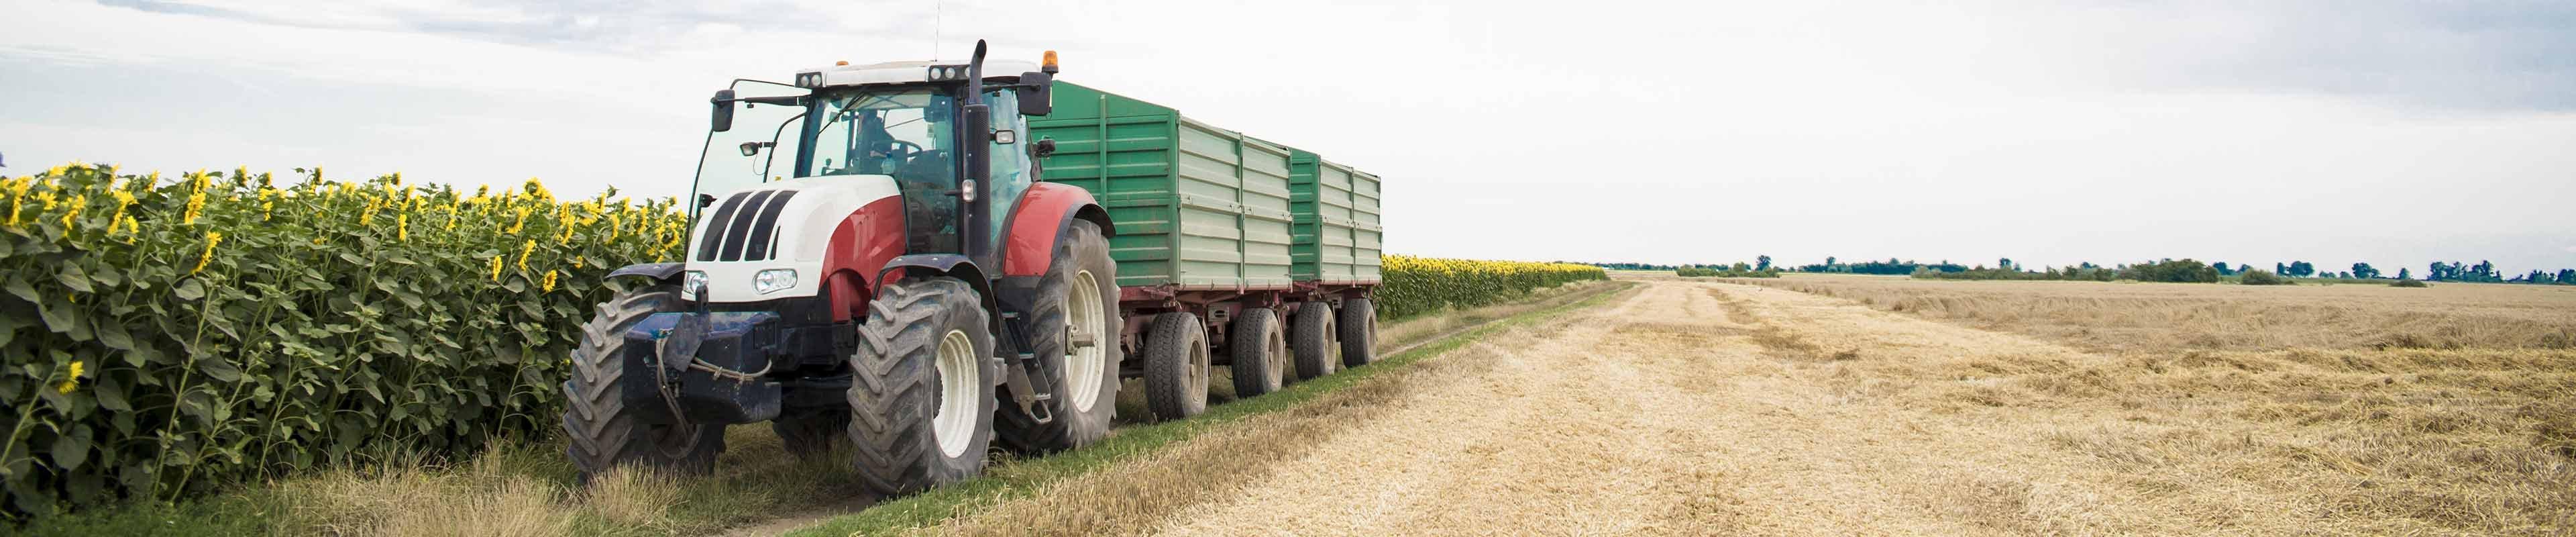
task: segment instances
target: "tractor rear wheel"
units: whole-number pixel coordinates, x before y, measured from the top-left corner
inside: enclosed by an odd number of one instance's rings
[[[1247,398],[1280,390],[1287,381],[1289,361],[1286,339],[1275,311],[1268,308],[1246,308],[1234,319],[1229,338],[1231,349],[1231,371],[1237,398]]]
[[[1342,362],[1341,347],[1336,341],[1337,331],[1334,316],[1330,304],[1319,301],[1311,301],[1302,304],[1295,313],[1295,317],[1289,334],[1298,376],[1301,380],[1326,376],[1337,371]]]
[[[1121,330],[1115,269],[1104,234],[1090,221],[1074,219],[1059,238],[1049,269],[1041,276],[1029,311],[1029,352],[1036,357],[1036,374],[1031,378],[1054,397],[1033,403],[1053,418],[1044,424],[1009,400],[1000,401],[996,437],[1005,448],[1024,453],[1047,453],[1086,445],[1105,437],[1115,414],[1115,402],[1123,353],[1118,342]]]
[[[997,362],[991,358],[994,344],[978,294],[963,281],[944,277],[905,280],[884,286],[870,304],[851,363],[855,371],[847,396],[851,412],[848,430],[857,473],[866,489],[887,496],[904,494],[973,477],[981,471],[992,436]]]
[[[1339,312],[1339,332],[1342,348],[1342,362],[1345,367],[1359,367],[1375,361],[1374,347],[1377,324],[1372,302],[1367,298],[1353,298],[1345,301]]]
[[[1196,316],[1187,312],[1169,312],[1160,314],[1153,320],[1145,345],[1145,386],[1149,410],[1162,420],[1176,420],[1196,415],[1206,410],[1211,357],[1207,347],[1204,325]]]
[[[625,366],[626,334],[635,324],[656,313],[681,311],[683,303],[675,286],[661,285],[626,291],[597,306],[593,319],[583,325],[582,341],[569,357],[572,377],[563,384],[568,399],[562,423],[570,442],[567,452],[584,482],[619,465],[634,465],[661,471],[695,474],[711,471],[715,458],[723,449],[723,426],[714,424],[680,425],[643,423],[637,411],[626,406],[621,391],[626,383],[655,383],[654,371],[629,371]]]

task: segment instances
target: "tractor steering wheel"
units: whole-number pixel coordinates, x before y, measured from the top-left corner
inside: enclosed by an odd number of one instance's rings
[[[873,140],[873,144],[882,149],[882,153],[873,156],[880,158],[895,158],[909,160],[912,156],[923,152],[923,146],[917,143],[899,139]]]

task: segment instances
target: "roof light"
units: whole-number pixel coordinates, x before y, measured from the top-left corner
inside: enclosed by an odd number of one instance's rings
[[[1052,50],[1048,50],[1043,53],[1042,68],[1042,72],[1052,74],[1059,72],[1057,51]]]
[[[841,61],[836,61],[835,66],[848,66],[849,62],[845,60],[839,60]]]

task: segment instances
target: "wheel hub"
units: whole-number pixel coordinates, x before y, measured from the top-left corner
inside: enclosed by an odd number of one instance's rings
[[[940,399],[932,418],[933,434],[940,450],[947,457],[961,457],[970,442],[976,422],[975,410],[982,370],[977,364],[978,358],[972,340],[961,330],[950,330],[939,340],[934,364],[940,387]]]
[[[1070,397],[1070,407],[1077,412],[1087,412],[1099,402],[1107,356],[1102,341],[1110,333],[1096,276],[1089,270],[1081,270],[1074,275],[1066,302],[1067,353],[1064,362],[1064,396]]]

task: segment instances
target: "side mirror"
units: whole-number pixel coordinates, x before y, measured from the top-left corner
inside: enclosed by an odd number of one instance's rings
[[[1051,94],[1052,75],[1046,72],[1025,72],[1021,76],[1016,89],[1019,111],[1022,116],[1041,116],[1050,115],[1052,108]]]
[[[1033,156],[1042,158],[1053,154],[1056,150],[1056,143],[1054,139],[1050,138],[1044,138],[1035,142],[1032,147]]]
[[[733,104],[736,93],[733,89],[717,90],[711,101],[713,107],[711,128],[713,132],[728,132],[733,124],[734,112]]]

